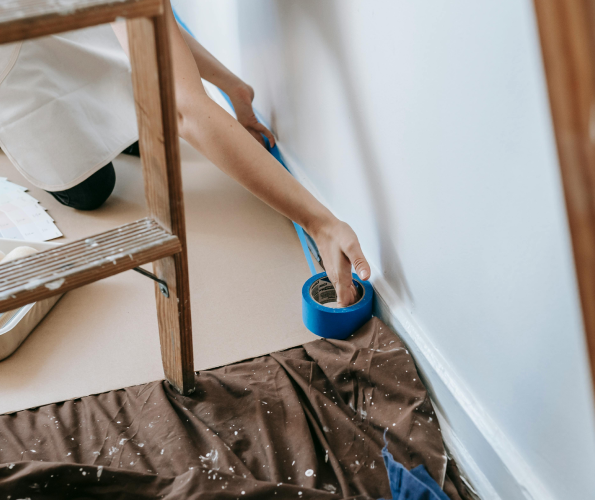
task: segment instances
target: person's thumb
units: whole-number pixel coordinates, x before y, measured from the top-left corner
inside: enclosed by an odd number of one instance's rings
[[[371,270],[369,265],[362,251],[358,241],[355,238],[355,241],[350,243],[344,250],[344,253],[351,263],[356,272],[360,279],[365,280],[369,279],[371,274]]]

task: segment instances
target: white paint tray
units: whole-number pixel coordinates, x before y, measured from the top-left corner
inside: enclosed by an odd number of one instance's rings
[[[17,309],[0,314],[0,361],[11,355],[22,343],[40,322],[62,296],[62,294],[47,299],[23,306]],[[41,251],[52,248],[59,245],[53,243],[24,241],[20,240],[12,240],[0,238],[0,250],[6,254],[15,248],[21,246],[28,246]]]

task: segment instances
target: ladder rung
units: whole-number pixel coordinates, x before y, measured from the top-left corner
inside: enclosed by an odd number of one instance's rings
[[[12,0],[8,2],[0,0],[0,44],[49,35],[115,21],[118,18],[151,17],[161,14],[163,10],[163,0],[157,0]]]
[[[182,248],[179,239],[162,228],[156,221],[147,218],[83,239],[4,264],[0,264],[0,313],[59,294],[139,266],[180,252]]]

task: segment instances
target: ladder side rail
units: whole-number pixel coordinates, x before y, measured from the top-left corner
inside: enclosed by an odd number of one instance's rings
[[[166,377],[183,395],[194,391],[194,370],[185,222],[179,145],[170,42],[167,24],[171,11],[165,8],[164,14],[148,18],[135,18],[127,21],[133,83],[137,112],[139,139],[146,198],[150,216],[179,239],[182,248],[181,252],[153,263],[154,275],[168,283],[170,294],[168,299],[155,286],[162,357]]]

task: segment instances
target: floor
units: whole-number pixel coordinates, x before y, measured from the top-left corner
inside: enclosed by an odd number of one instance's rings
[[[195,366],[196,370],[220,366],[301,344],[317,338],[306,330],[301,321],[301,287],[310,274],[291,222],[268,207],[222,173],[187,144],[181,143],[188,241]],[[147,279],[131,271],[67,293],[38,327],[13,355],[0,363],[0,414],[162,379],[163,375],[160,357],[153,284]],[[113,162],[118,173],[115,192],[105,206],[94,212],[78,212],[59,205],[49,194],[31,186],[12,166],[6,157],[0,153],[0,175],[18,184],[32,188],[30,192],[49,212],[66,237],[55,242],[77,239],[144,217],[145,211],[140,162],[136,158],[121,156]]]

